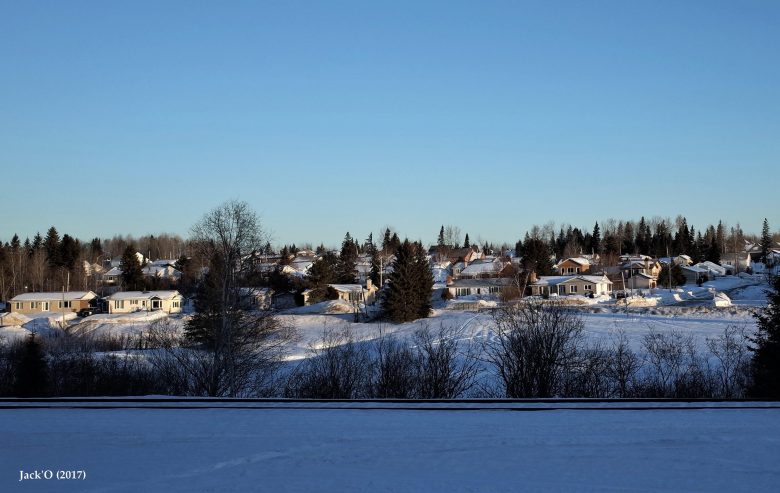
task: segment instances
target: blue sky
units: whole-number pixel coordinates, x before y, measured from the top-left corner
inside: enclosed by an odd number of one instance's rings
[[[780,62],[780,2],[733,2],[453,2],[181,2],[4,2],[0,3],[0,209],[0,239],[43,232],[51,225],[81,238],[167,232],[184,234],[205,211],[225,200],[239,197],[259,211],[276,242],[337,244],[347,230],[360,239],[389,225],[405,236],[432,243],[441,224],[456,224],[473,238],[514,242],[532,225],[552,221],[590,227],[596,219],[686,215],[697,228],[720,219],[758,233],[764,217],[780,228]]]

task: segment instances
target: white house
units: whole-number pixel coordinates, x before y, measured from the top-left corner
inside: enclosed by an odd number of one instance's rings
[[[505,290],[514,285],[514,279],[510,278],[478,278],[476,279],[458,279],[447,285],[450,295],[455,298],[467,296],[498,296]]]
[[[328,286],[338,293],[339,299],[350,302],[354,302],[370,304],[374,302],[376,298],[376,293],[378,290],[369,279],[365,287],[360,284],[329,284]]]
[[[128,313],[138,311],[148,311],[161,310],[171,313],[178,313],[182,311],[184,299],[182,295],[176,290],[167,290],[163,291],[123,291],[115,293],[105,299],[108,301],[109,313]]]

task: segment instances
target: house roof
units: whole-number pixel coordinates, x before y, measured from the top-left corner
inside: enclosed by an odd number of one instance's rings
[[[172,299],[183,296],[176,290],[163,290],[161,291],[121,291],[113,294],[105,299],[112,300],[145,299],[157,298],[162,299]]]
[[[120,267],[113,267],[102,275],[107,276],[117,276],[122,274],[122,271]]]
[[[343,292],[350,292],[368,290],[368,289],[359,284],[329,284],[328,286],[338,291]]]
[[[495,273],[500,272],[504,265],[500,262],[476,262],[470,264],[461,271],[461,276],[476,275],[490,273]]]
[[[560,261],[557,265],[560,265],[566,262],[566,261],[570,261],[576,263],[580,265],[590,265],[590,261],[588,259],[581,257],[573,257],[565,259],[564,259]]]
[[[582,275],[577,275],[573,276],[540,276],[537,281],[530,285],[545,286],[552,286],[572,281],[579,280],[596,284],[601,283],[613,283],[606,276]]]
[[[457,279],[447,286],[448,288],[469,287],[485,287],[506,286],[514,284],[514,279],[510,278],[487,278],[483,279]]]
[[[568,279],[561,282],[564,283],[579,280],[596,284],[601,283],[607,283],[611,284],[612,283],[605,275],[600,276],[592,275],[579,275],[575,276],[572,276]]]
[[[10,302],[35,301],[60,301],[64,299],[65,301],[90,300],[98,296],[93,291],[70,291],[68,292],[46,292],[26,293],[20,294],[11,299]]]

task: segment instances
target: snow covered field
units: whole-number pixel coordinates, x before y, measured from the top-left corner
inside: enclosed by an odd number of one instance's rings
[[[568,410],[517,412],[494,410],[449,411],[324,409],[208,409],[5,409],[0,411],[0,491],[47,491],[126,492],[149,491],[390,492],[631,491],[776,491],[780,475],[780,409]],[[88,478],[82,481],[31,480],[19,483],[20,470],[85,470]]]

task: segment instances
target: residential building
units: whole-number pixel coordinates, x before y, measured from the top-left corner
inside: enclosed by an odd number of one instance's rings
[[[113,294],[106,298],[108,303],[109,313],[129,313],[137,311],[147,311],[162,310],[168,313],[178,313],[182,311],[184,303],[184,298],[177,290],[166,290],[164,291],[121,291]]]
[[[11,313],[30,314],[46,312],[77,312],[83,308],[89,308],[91,301],[98,297],[93,291],[69,291],[65,292],[47,292],[25,293],[17,295],[9,301]]]

